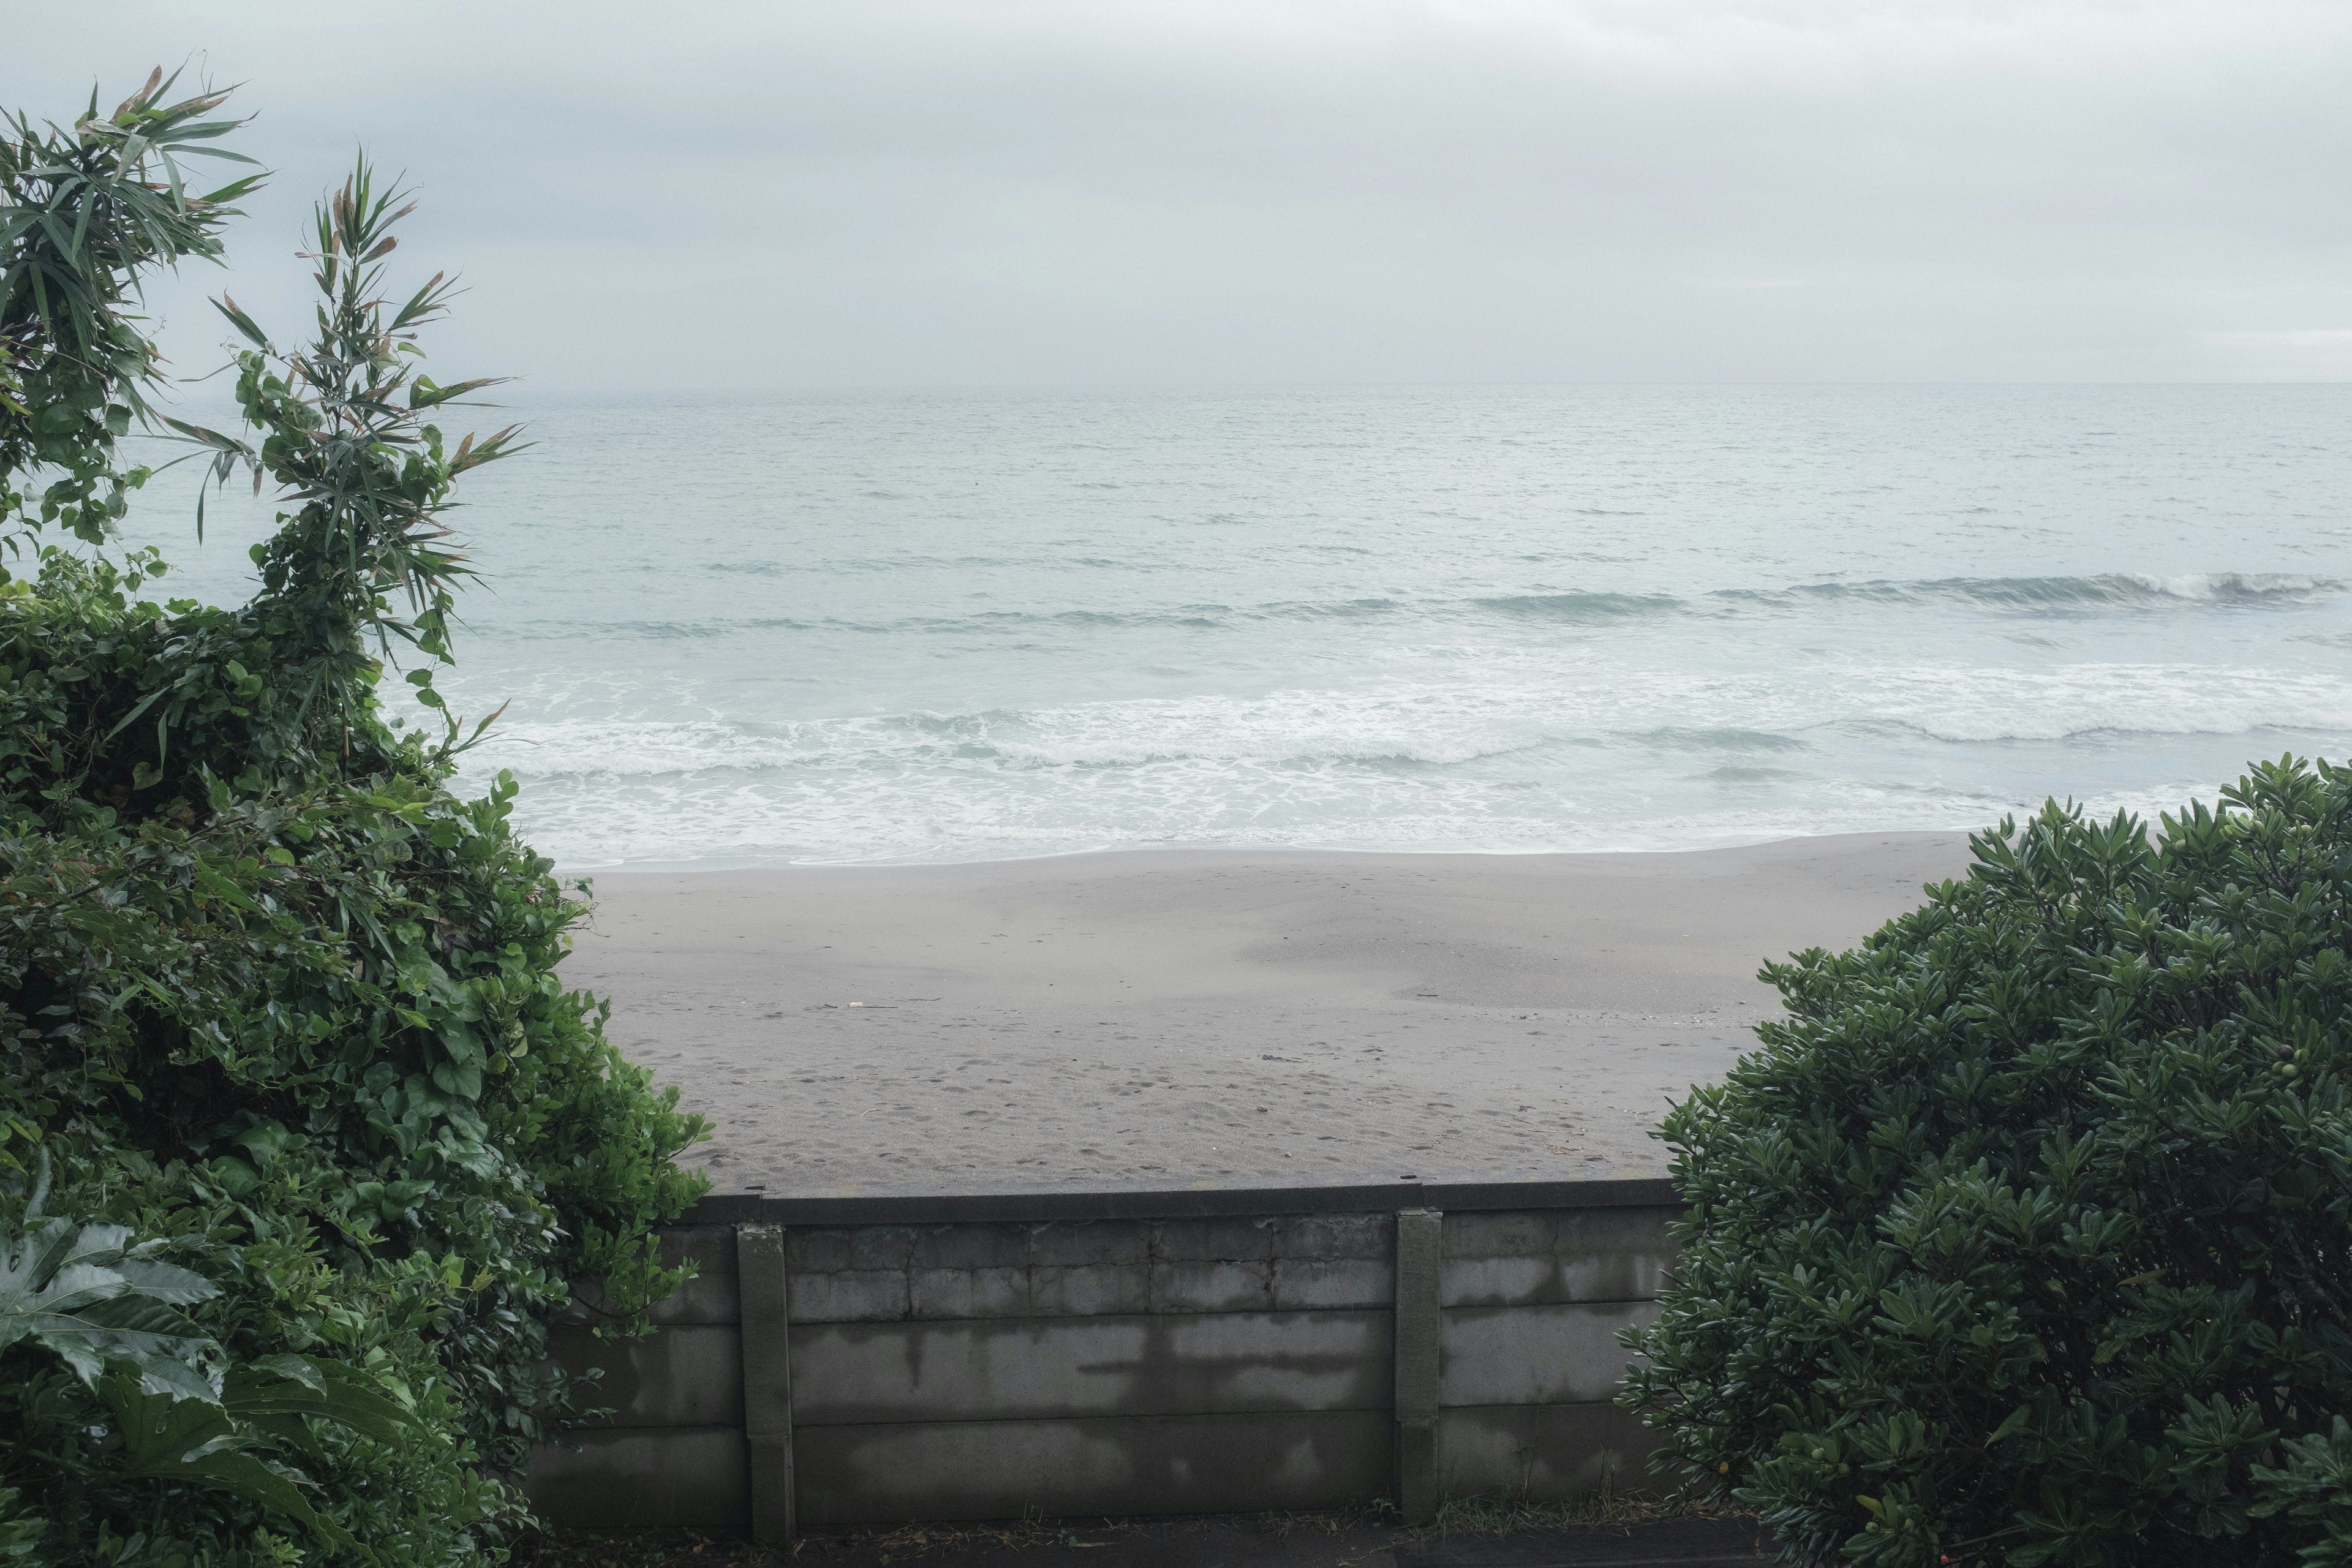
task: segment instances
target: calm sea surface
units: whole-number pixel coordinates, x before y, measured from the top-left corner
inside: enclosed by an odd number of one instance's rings
[[[467,482],[458,523],[484,573],[446,690],[469,713],[511,703],[467,773],[515,772],[526,832],[568,868],[960,860],[1157,845],[1504,850],[1692,847],[1828,831],[1977,826],[2053,795],[2141,811],[2206,795],[2255,755],[2352,753],[2352,387],[1769,387],[841,394],[649,401],[517,399],[539,446]],[[132,533],[180,563],[171,591],[241,595],[266,509],[218,500],[198,547],[185,470],[152,486]]]

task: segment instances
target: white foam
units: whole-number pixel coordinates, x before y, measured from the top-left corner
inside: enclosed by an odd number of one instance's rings
[[[1801,684],[1770,673],[1623,672],[1607,683],[1483,669],[1475,679],[1099,702],[961,714],[881,714],[752,727],[719,720],[523,719],[501,729],[468,760],[473,775],[507,766],[526,783],[523,813],[542,842],[566,861],[961,858],[1151,843],[1245,843],[1442,848],[1657,847],[1810,831],[1969,824],[2033,804],[2032,790],[1990,786],[2003,749],[2129,746],[2154,756],[2183,742],[2295,733],[2352,734],[2352,679],[2309,670],[2122,665],[1818,670]]]

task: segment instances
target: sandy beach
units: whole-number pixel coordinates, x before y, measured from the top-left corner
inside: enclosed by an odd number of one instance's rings
[[[1964,835],[1837,836],[1688,854],[1485,856],[1142,851],[953,866],[602,875],[566,978],[613,999],[612,1037],[718,1127],[694,1154],[719,1185],[794,1193],[955,1184],[1663,1173],[1666,1154],[1646,1133],[1669,1097],[1721,1076],[1778,1000],[1754,975],[1764,955],[1854,942],[1967,863]]]

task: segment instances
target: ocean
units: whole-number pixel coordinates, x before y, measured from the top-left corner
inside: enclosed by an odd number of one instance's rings
[[[866,392],[623,398],[518,394],[478,423],[526,419],[534,449],[467,480],[455,521],[481,572],[443,689],[468,715],[509,706],[465,766],[469,787],[511,769],[522,831],[566,869],[956,861],[1156,846],[1504,851],[1690,848],[1822,833],[1981,826],[2053,796],[2145,814],[2212,793],[2256,756],[2352,757],[2352,386],[1756,386]],[[152,484],[127,534],[175,562],[164,593],[242,595],[268,508],[231,491],[194,539],[192,468]]]

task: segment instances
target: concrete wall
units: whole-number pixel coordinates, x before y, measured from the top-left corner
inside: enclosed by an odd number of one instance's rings
[[[666,1245],[698,1266],[698,1279],[658,1310],[651,1339],[615,1346],[574,1325],[558,1330],[556,1352],[568,1365],[603,1367],[611,1418],[535,1457],[530,1488],[541,1512],[559,1524],[737,1529],[780,1540],[800,1524],[1325,1508],[1390,1497],[1424,1515],[1441,1495],[1511,1490],[1548,1499],[1642,1479],[1647,1445],[1638,1425],[1609,1403],[1626,1362],[1616,1331],[1648,1319],[1672,1252],[1664,1227],[1676,1210],[1665,1182],[1433,1184],[1166,1192],[1125,1189],[786,1200],[736,1194],[709,1199]]]

